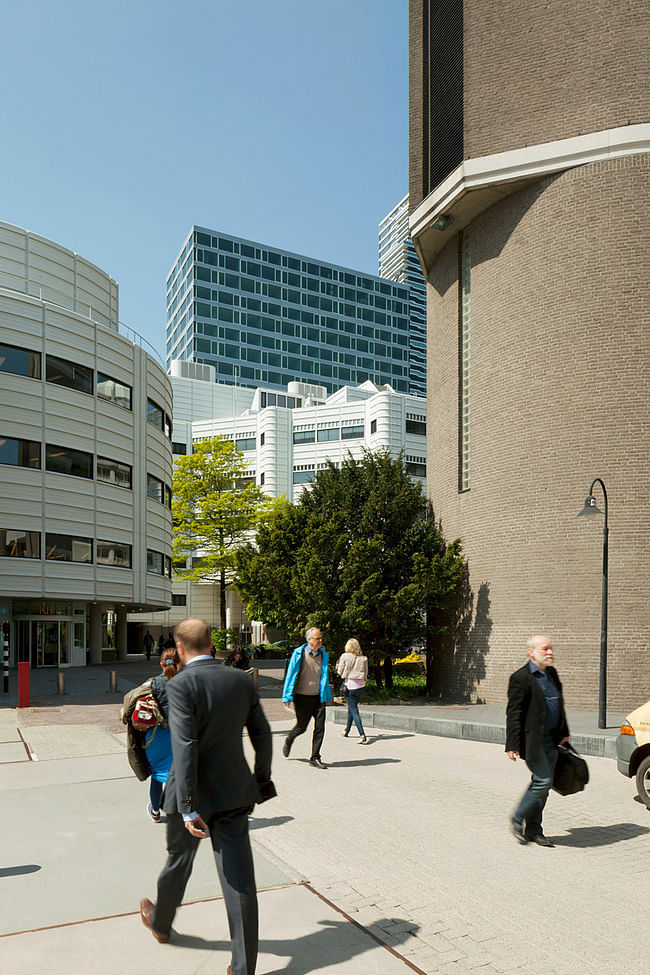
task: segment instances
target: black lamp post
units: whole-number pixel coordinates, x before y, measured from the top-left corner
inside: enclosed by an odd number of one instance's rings
[[[598,727],[602,729],[606,728],[607,674],[607,611],[608,589],[608,501],[604,481],[600,478],[595,478],[592,482],[583,509],[579,512],[578,516],[599,514],[603,513],[597,506],[593,491],[596,483],[600,484],[604,498],[603,560],[602,575],[601,637],[600,656],[598,719]]]

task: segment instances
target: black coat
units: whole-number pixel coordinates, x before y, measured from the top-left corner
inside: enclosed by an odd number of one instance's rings
[[[544,696],[538,680],[527,663],[512,674],[509,681],[506,717],[506,751],[516,751],[523,759],[528,754],[533,754],[541,745],[543,740],[546,711]],[[556,743],[569,735],[564,705],[561,683],[555,667],[549,666],[545,671],[558,688],[560,703],[560,720],[558,726],[552,733]]]
[[[260,705],[254,684],[250,676],[236,669],[223,667],[211,658],[192,662],[168,683],[169,719],[173,760],[164,802],[164,811],[185,813],[197,811],[206,822],[214,813],[251,806],[261,800],[260,787],[270,782],[272,747],[271,729]],[[255,751],[255,767],[252,773],[244,755],[242,734],[245,727]]]

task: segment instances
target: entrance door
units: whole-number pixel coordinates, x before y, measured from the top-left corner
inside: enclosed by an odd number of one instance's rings
[[[18,649],[18,660],[29,660],[32,668],[49,667],[65,667],[70,665],[70,636],[72,629],[71,621],[50,619],[46,620],[38,619],[36,620],[19,620],[17,629]]]

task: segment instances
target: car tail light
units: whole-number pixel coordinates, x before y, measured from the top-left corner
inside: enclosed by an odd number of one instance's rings
[[[635,734],[634,728],[628,724],[623,724],[620,729],[620,735],[629,735],[634,736]]]

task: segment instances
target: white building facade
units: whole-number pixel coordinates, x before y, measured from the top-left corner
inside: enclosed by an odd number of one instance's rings
[[[127,612],[168,608],[171,603],[172,388],[162,364],[132,340],[120,334],[117,282],[74,252],[40,236],[0,222],[0,624],[9,624],[11,664],[27,660],[33,667],[83,665],[138,649],[137,629],[127,631]]]

